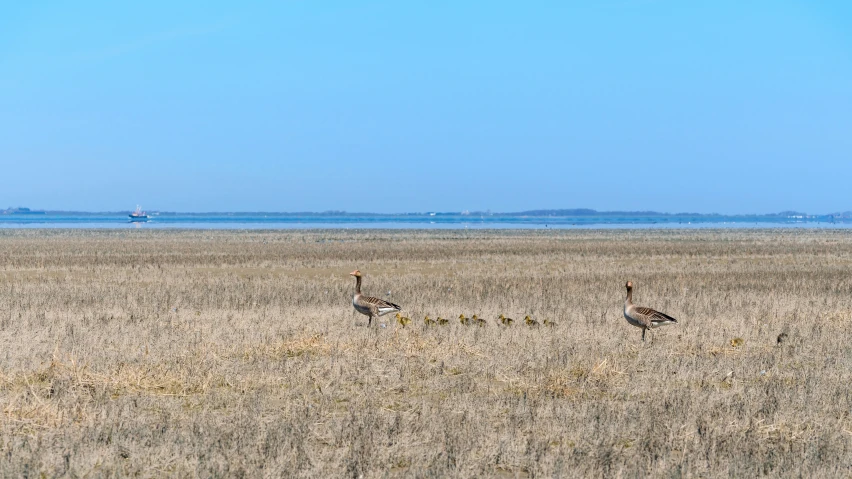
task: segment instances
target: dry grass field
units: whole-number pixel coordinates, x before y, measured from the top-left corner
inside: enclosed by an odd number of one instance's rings
[[[208,231],[0,231],[0,477],[427,477],[852,476],[852,231],[570,231],[566,232],[366,231],[250,232]],[[364,292],[401,304],[413,322],[404,329],[386,315],[382,326],[369,328],[350,305],[355,267],[364,273]],[[635,283],[634,302],[672,314],[680,324],[650,332],[647,343],[622,317],[625,281]],[[520,320],[525,314],[558,322],[556,327],[527,328]],[[460,313],[488,318],[487,327],[463,326],[456,319]],[[446,326],[424,326],[423,315],[452,318]],[[499,327],[495,318],[500,312],[517,319],[510,328]]]

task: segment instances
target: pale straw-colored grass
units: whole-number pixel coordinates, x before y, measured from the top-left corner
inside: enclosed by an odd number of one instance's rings
[[[843,476],[852,470],[852,352],[852,232],[800,230],[744,231],[575,231],[571,232],[365,231],[249,232],[203,231],[70,231],[0,230],[0,476],[282,477],[659,476]],[[350,305],[355,267],[365,273],[364,292],[401,304],[412,321],[404,330],[392,317],[382,317],[383,326],[370,329]],[[677,317],[680,323],[650,332],[648,342],[621,317],[625,281],[635,282],[634,300]],[[487,318],[487,327],[462,326],[456,318],[462,313]],[[524,315],[558,322],[554,328],[524,326]],[[424,326],[425,315],[452,319],[447,326]],[[494,319],[502,313],[517,320],[507,328]]]

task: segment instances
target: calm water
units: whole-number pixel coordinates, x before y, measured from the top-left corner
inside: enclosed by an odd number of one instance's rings
[[[626,216],[622,217],[612,216],[546,217],[537,216],[439,215],[275,215],[226,214],[214,215],[154,215],[146,222],[138,223],[130,222],[126,215],[68,215],[64,214],[28,215],[0,215],[0,228],[88,228],[259,229],[323,229],[327,228],[348,229],[375,228],[404,229],[534,229],[557,228],[561,229],[582,228],[798,228],[852,228],[852,219],[837,220],[826,217],[805,219],[793,218],[746,216],[658,216],[648,217]]]

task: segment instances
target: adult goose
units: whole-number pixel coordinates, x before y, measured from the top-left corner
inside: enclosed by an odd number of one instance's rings
[[[631,325],[642,328],[642,340],[645,341],[646,330],[677,323],[676,319],[668,315],[650,308],[634,305],[632,301],[632,292],[633,286],[631,281],[626,282],[627,296],[624,305],[624,316]]]
[[[374,297],[362,295],[361,290],[362,274],[358,269],[349,274],[356,277],[355,291],[353,295],[352,303],[356,311],[360,313],[368,316],[368,327],[371,325],[372,319],[393,312],[402,310],[401,307],[393,303]]]

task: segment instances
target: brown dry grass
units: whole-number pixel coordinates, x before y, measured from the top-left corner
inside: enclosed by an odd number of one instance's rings
[[[847,342],[852,316],[852,233],[843,231],[773,231],[390,232],[380,231],[256,232],[48,231],[0,231],[0,476],[177,476],[182,477],[261,476],[505,476],[509,477],[666,475],[671,476],[848,475],[852,469],[852,352]],[[405,330],[385,316],[386,328],[367,328],[349,304],[353,281],[346,273],[357,267],[365,273],[365,291],[401,303],[414,321]],[[680,320],[678,325],[652,332],[648,344],[621,317],[625,280],[635,281],[637,303],[663,309]],[[423,314],[455,318],[461,313],[486,317],[489,326],[423,326]],[[558,321],[556,328],[527,328],[520,319],[525,315]],[[495,318],[500,312],[517,319],[511,328],[498,327]],[[782,331],[789,337],[779,346],[776,339]]]

